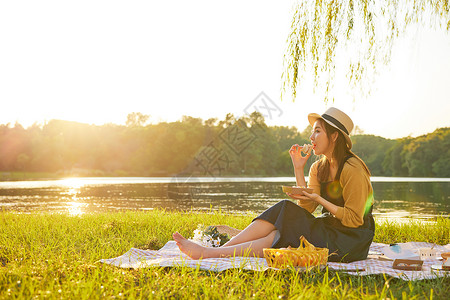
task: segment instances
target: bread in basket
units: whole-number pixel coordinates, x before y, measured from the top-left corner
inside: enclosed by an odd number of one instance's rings
[[[328,254],[329,250],[326,248],[318,248],[313,245],[306,240],[302,235],[300,238],[300,246],[297,248],[290,248],[292,247],[276,249],[272,248],[264,248],[263,250],[264,256],[269,266],[269,267],[280,268],[280,269],[292,266],[295,267],[308,267],[315,266],[326,265],[328,258]]]

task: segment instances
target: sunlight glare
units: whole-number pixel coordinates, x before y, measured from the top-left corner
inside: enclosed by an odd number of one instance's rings
[[[63,179],[60,181],[62,185],[66,186],[70,188],[70,192],[77,190],[86,184],[86,181],[82,179],[78,178],[65,178],[67,179]]]
[[[65,194],[69,196],[71,202],[67,202],[67,210],[69,214],[75,216],[84,214],[83,208],[89,204],[79,202],[77,195],[80,191],[80,188],[86,185],[86,180],[79,178],[67,178],[62,180],[61,181],[61,185],[66,186],[68,189]]]
[[[84,214],[83,208],[87,206],[87,204],[86,203],[74,202],[68,202],[67,205],[69,215],[78,216]]]

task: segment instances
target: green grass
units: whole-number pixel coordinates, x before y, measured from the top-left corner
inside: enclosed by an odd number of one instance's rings
[[[0,213],[0,298],[63,298],[68,299],[125,298],[223,298],[235,299],[246,298],[268,299],[299,298],[303,297],[325,299],[333,298],[378,299],[382,298],[425,299],[446,298],[450,292],[450,277],[428,280],[408,282],[398,279],[377,275],[358,277],[326,270],[318,273],[299,273],[288,271],[277,271],[255,272],[235,269],[217,273],[188,268],[151,268],[135,270],[122,269],[103,264],[96,263],[99,259],[119,256],[133,247],[145,249],[158,249],[171,239],[171,233],[177,230],[190,237],[198,224],[224,224],[243,229],[255,215],[234,216],[222,213],[174,212],[156,210],[147,212],[100,213],[77,216],[57,214],[18,214],[7,212]],[[450,220],[441,218],[434,224],[425,225],[414,222],[401,225],[386,222],[378,225],[375,241],[386,243],[410,241],[427,241],[442,244],[450,243]]]

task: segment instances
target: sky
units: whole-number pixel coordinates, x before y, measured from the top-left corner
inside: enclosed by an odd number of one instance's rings
[[[101,125],[107,123],[125,124],[127,115],[132,112],[140,112],[150,116],[150,122],[175,121],[186,115],[204,119],[215,118],[223,119],[228,112],[240,117],[258,106],[270,125],[296,126],[301,131],[307,126],[307,113],[322,113],[330,106],[338,107],[351,116],[355,124],[366,133],[391,138],[423,135],[450,124],[450,34],[439,31],[417,29],[394,45],[391,65],[382,68],[369,97],[354,100],[345,81],[338,78],[336,82],[337,90],[335,102],[326,104],[308,85],[300,91],[295,102],[280,99],[282,64],[292,13],[293,1],[168,1],[4,1],[0,2],[0,124],[19,123],[26,127],[35,123],[44,124],[53,118]],[[264,103],[271,106],[272,110],[264,110]]]

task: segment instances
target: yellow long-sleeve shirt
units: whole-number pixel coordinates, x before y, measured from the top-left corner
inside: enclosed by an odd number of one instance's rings
[[[342,194],[344,201],[344,207],[339,207],[335,215],[336,218],[345,226],[355,228],[361,226],[364,222],[363,218],[366,208],[373,204],[373,191],[369,176],[360,161],[356,157],[351,157],[345,163],[340,176],[340,184],[342,187]],[[318,169],[318,162],[316,162],[310,167],[308,187],[313,188],[315,193],[320,195],[320,184],[317,177]],[[297,203],[307,210],[312,213],[318,205],[318,203],[312,200],[301,200]]]

